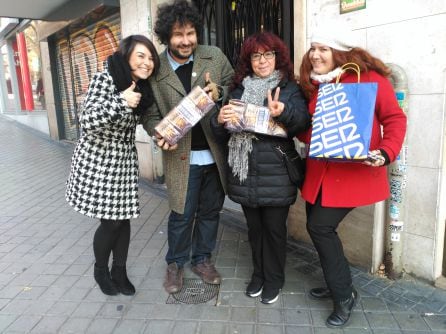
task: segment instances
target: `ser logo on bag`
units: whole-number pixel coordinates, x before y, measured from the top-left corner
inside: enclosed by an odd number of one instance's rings
[[[369,149],[377,87],[377,83],[331,83],[324,84],[319,87],[315,112],[313,116],[313,126],[309,153],[309,157],[314,158],[347,161],[361,161],[367,158],[367,154]]]
[[[355,118],[349,105],[349,101],[346,93],[343,84],[336,84],[332,85],[324,85],[318,92],[318,98],[314,115],[313,120],[312,141],[315,141],[309,154],[318,155],[324,151],[323,155],[327,157],[336,156],[343,154],[347,157],[360,158],[366,148],[362,142],[357,140],[360,136],[356,123],[354,122]]]

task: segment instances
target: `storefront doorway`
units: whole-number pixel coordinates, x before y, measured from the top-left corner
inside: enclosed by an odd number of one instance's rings
[[[292,18],[293,10],[293,0],[265,0],[261,1],[255,0],[193,0],[193,2],[199,9],[203,18],[204,26],[202,34],[202,43],[220,47],[234,66],[236,63],[242,43],[245,38],[253,33],[261,31],[270,31],[276,34],[283,39],[288,46],[291,52],[290,58],[293,59],[293,22]]]

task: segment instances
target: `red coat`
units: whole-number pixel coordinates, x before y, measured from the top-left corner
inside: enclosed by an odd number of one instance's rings
[[[329,207],[354,207],[372,204],[388,198],[390,194],[386,167],[371,167],[361,163],[341,162],[330,162],[308,158],[305,180],[301,195],[307,201],[313,204],[322,187],[322,205]],[[361,82],[378,82],[378,88],[371,139],[370,150],[383,149],[388,155],[391,161],[395,160],[401,149],[406,130],[406,116],[399,106],[392,86],[388,79],[373,71],[361,73]],[[341,82],[357,82],[356,74],[345,73],[341,78]],[[315,110],[317,91],[309,102],[309,111],[312,116]],[[311,136],[311,129],[299,136],[300,140],[309,144]],[[384,131],[382,135],[380,125]]]

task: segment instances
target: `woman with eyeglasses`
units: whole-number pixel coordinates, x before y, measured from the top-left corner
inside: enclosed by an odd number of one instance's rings
[[[286,222],[290,205],[296,201],[297,186],[291,182],[282,156],[278,149],[287,150],[295,150],[293,137],[309,128],[310,120],[303,94],[295,79],[288,48],[280,38],[270,32],[262,32],[248,37],[243,43],[230,92],[230,99],[236,99],[258,106],[266,106],[275,122],[285,129],[286,133],[285,137],[281,137],[245,131],[239,132],[228,131],[225,125],[236,118],[237,114],[232,103],[224,106],[211,120],[212,127],[217,140],[228,145],[228,181],[227,188],[229,199],[241,204],[248,226],[248,236],[252,252],[253,270],[250,281],[246,289],[246,295],[253,298],[261,295],[261,302],[268,305],[277,301],[280,291],[284,284],[284,273],[287,237],[287,229]]]

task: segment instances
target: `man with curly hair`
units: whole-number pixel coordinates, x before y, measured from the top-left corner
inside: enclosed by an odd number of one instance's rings
[[[171,146],[154,130],[154,126],[190,92],[197,85],[204,88],[215,101],[220,103],[224,100],[233,75],[233,69],[227,58],[217,47],[197,44],[202,26],[201,18],[198,10],[185,0],[180,0],[172,3],[159,5],[154,30],[160,42],[168,47],[160,55],[160,70],[151,82],[155,101],[143,123],[145,130],[156,137],[157,145],[163,149],[163,162],[165,178],[171,211],[168,222],[168,249],[166,257],[167,267],[164,288],[169,294],[181,291],[183,284],[183,267],[191,258],[192,270],[207,284],[220,284],[222,278],[211,261],[211,254],[215,247],[219,221],[219,215],[224,201],[225,161],[224,154],[214,139],[210,126],[210,116],[217,111],[215,107],[176,144]]]

